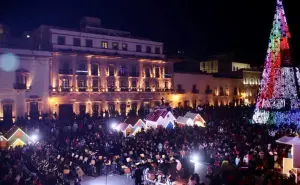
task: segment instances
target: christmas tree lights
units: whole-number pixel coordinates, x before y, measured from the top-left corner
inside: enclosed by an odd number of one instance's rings
[[[268,47],[261,83],[253,118],[254,123],[273,123],[277,124],[288,123],[296,123],[300,121],[299,81],[300,74],[298,68],[292,66],[290,54],[290,49],[288,41],[290,37],[290,35],[283,7],[281,0],[277,0],[277,5]]]

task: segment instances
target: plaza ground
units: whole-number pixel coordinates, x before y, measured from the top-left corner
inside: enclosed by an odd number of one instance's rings
[[[80,184],[85,185],[134,185],[134,180],[126,177],[125,175],[116,175],[112,176],[107,176],[107,178],[106,180],[106,176],[102,176],[94,178],[95,177],[85,177],[82,183]],[[207,169],[207,165],[206,163],[202,163],[195,166],[195,172],[199,174],[201,179],[201,181],[206,182],[204,183],[208,184],[208,180],[205,177]]]

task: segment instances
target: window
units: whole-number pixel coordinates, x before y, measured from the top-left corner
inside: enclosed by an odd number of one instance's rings
[[[120,65],[120,75],[124,75],[126,71],[126,69],[124,65]]]
[[[91,74],[94,75],[98,75],[98,65],[96,64],[92,64],[91,67]]]
[[[18,84],[22,84],[26,86],[27,82],[27,75],[19,73],[17,73],[16,78],[16,83]]]
[[[103,49],[107,49],[108,47],[108,42],[106,41],[102,41],[102,44],[101,45]]]
[[[150,73],[150,68],[148,67],[146,68],[145,69],[145,75],[146,77],[150,77],[151,76]]]
[[[234,87],[234,95],[235,97],[238,93],[238,91],[236,87]]]
[[[98,79],[93,79],[92,82],[92,87],[94,88],[98,88]]]
[[[115,84],[114,79],[109,79],[108,82],[107,86],[111,88],[114,88],[115,86]]]
[[[156,89],[159,89],[159,81],[156,81],[155,84]]]
[[[121,115],[125,115],[126,113],[126,103],[125,105],[124,103],[120,105],[120,111]]]
[[[83,116],[86,114],[86,105],[81,105],[83,104],[79,105],[79,113],[82,117]]]
[[[59,73],[62,74],[72,74],[72,69],[70,69],[70,62],[68,61],[61,61],[60,66]]]
[[[146,46],[146,51],[147,53],[151,53],[151,47],[150,46]]]
[[[112,44],[112,48],[116,50],[120,49],[119,48],[119,46],[117,42],[113,42]]]
[[[113,104],[109,104],[108,107],[110,113],[116,112],[115,111],[115,105]]]
[[[73,45],[76,46],[81,46],[80,38],[73,38]]]
[[[137,81],[136,80],[132,80],[131,84],[132,88],[136,88],[137,86]]]
[[[69,88],[69,79],[65,78],[63,79],[62,80],[62,88],[65,89]]]
[[[93,40],[89,39],[86,39],[86,47],[93,47]]]
[[[131,105],[131,109],[136,111],[137,109],[137,103],[135,102],[134,101]]]
[[[30,102],[30,106],[29,104],[30,108],[30,112],[29,114],[31,119],[36,120],[40,119],[39,118],[39,113],[38,104],[40,103],[36,102]]]
[[[160,47],[155,47],[155,54],[161,54],[160,49]]]
[[[86,80],[78,80],[78,87],[81,88],[85,88],[86,86]]]
[[[197,89],[196,84],[193,84],[192,89],[195,90]]]
[[[168,68],[166,67],[163,69],[165,70],[165,74],[169,74]]]
[[[126,87],[126,84],[124,80],[121,80],[120,83],[120,87]]]
[[[61,36],[58,36],[57,39],[57,44],[60,45],[65,45],[65,37]]]
[[[78,70],[83,71],[87,71],[86,64],[87,63],[82,62],[80,64],[79,62],[78,69]]]
[[[122,45],[122,49],[123,51],[127,51],[128,46],[126,45],[128,44],[123,43]]]
[[[169,82],[167,81],[165,81],[165,88],[168,89],[169,87]]]
[[[136,45],[136,51],[138,52],[142,52],[142,46],[140,45]]]
[[[137,66],[136,65],[132,65],[131,68],[131,72],[130,76],[134,77],[138,77],[139,75],[139,73],[137,71]]]
[[[110,76],[114,76],[115,70],[114,65],[109,65],[108,71],[109,75]]]
[[[99,109],[99,105],[97,104],[93,104],[92,107],[93,115],[98,116]]]
[[[223,87],[220,87],[220,95],[223,96],[224,95],[224,91]]]
[[[150,84],[149,80],[145,80],[145,86],[146,88],[150,88]]]
[[[160,77],[159,70],[160,72],[159,67],[155,67],[155,77],[158,78]]]
[[[225,95],[228,96],[229,96],[229,89],[227,85],[225,88]]]

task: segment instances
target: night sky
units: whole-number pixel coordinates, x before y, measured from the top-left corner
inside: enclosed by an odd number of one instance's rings
[[[71,28],[79,28],[79,22],[81,17],[86,16],[92,16],[101,18],[103,27],[128,31],[134,36],[151,39],[164,42],[166,54],[174,54],[178,50],[183,50],[185,54],[193,58],[198,59],[217,53],[234,52],[237,58],[242,61],[249,62],[255,65],[262,65],[266,54],[267,46],[275,9],[275,0],[221,0],[199,1],[159,0],[76,0],[71,1],[67,0],[56,0],[38,1],[30,0],[24,1],[10,0],[1,2],[0,11],[0,22],[5,24],[11,27],[12,34],[17,36],[21,34],[25,31],[31,30],[37,27],[41,24]],[[295,54],[300,52],[300,13],[297,12],[297,0],[284,0],[284,5],[292,36],[291,43],[294,63],[299,64],[300,55]]]

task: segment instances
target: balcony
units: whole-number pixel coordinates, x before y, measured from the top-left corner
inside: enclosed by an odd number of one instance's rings
[[[212,90],[210,89],[206,89],[205,92],[205,94],[209,95],[207,94],[212,94]]]
[[[132,77],[139,77],[139,72],[133,72],[129,73],[129,76]]]
[[[78,87],[78,91],[81,92],[86,92],[87,88],[88,87]]]
[[[131,87],[130,91],[135,92],[137,91],[137,87]]]
[[[19,90],[26,90],[27,88],[26,84],[15,83],[14,85],[14,89]]]
[[[128,73],[126,72],[120,72],[119,71],[118,76],[128,76]]]
[[[128,92],[129,90],[129,88],[127,87],[120,87],[120,91],[124,92]]]
[[[146,87],[145,90],[145,92],[151,92],[151,88],[150,87]]]
[[[98,92],[99,90],[99,88],[97,87],[92,87],[92,91],[94,92]]]
[[[180,94],[184,94],[185,92],[185,90],[183,89],[178,89],[177,88],[176,93]]]
[[[72,72],[72,69],[59,69],[59,74],[63,74],[67,75],[72,74],[73,70]]]
[[[166,74],[165,73],[164,78],[172,78],[172,75],[170,74]]]
[[[70,92],[70,87],[61,87],[61,92]]]
[[[195,94],[199,94],[199,89],[192,89],[192,93]]]
[[[115,88],[113,87],[108,87],[108,92],[115,92]]]

